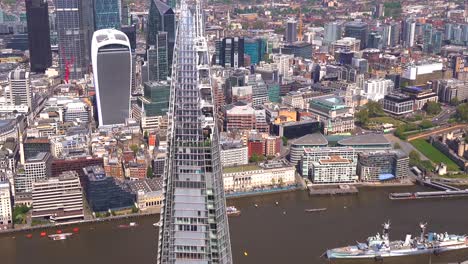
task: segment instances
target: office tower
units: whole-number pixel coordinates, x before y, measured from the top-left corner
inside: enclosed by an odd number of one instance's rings
[[[250,56],[251,62],[251,64],[257,64],[264,59],[263,58],[263,57],[266,52],[266,42],[264,39],[260,38],[256,38],[252,39],[246,38],[244,41],[244,53]],[[238,51],[239,56],[240,55],[239,53],[243,51]],[[247,67],[251,65],[243,65]]]
[[[224,38],[221,44],[221,47],[219,51],[219,65],[226,67],[234,67],[232,68],[244,67],[244,38],[232,37],[234,38]]]
[[[105,29],[109,28],[120,29],[121,24],[122,10],[122,5],[121,0],[94,0],[94,12],[95,30]]]
[[[168,146],[164,180],[164,192],[165,196],[163,208],[161,212],[161,226],[159,236],[158,264],[179,263],[213,263],[228,264],[232,263],[232,258],[229,234],[229,230],[220,161],[220,150],[218,138],[218,128],[214,118],[214,111],[212,89],[210,75],[207,43],[204,33],[204,24],[201,12],[200,2],[196,2],[195,10],[190,10],[186,2],[182,0],[181,4],[176,43],[173,70],[174,78],[171,84],[171,94],[169,111],[168,140]]]
[[[28,71],[17,69],[9,73],[8,77],[9,83],[9,89],[6,93],[6,100],[8,104],[15,105],[27,105],[30,111],[34,110],[33,109],[33,96],[31,87],[30,82],[30,76]]]
[[[364,49],[367,47],[368,31],[368,27],[367,23],[363,22],[356,21],[352,21],[345,24],[344,35],[346,37],[352,37],[360,40],[360,49]]]
[[[128,38],[131,46],[132,52],[134,52],[136,48],[136,25],[124,25],[126,26],[122,26],[120,30],[127,35]]]
[[[159,116],[166,116],[167,112],[168,112],[170,91],[170,86],[168,82],[145,82],[144,85],[144,95],[141,99],[143,104],[143,108],[146,116],[152,117]]]
[[[168,53],[168,57],[169,69],[170,70],[172,64],[175,35],[176,26],[175,19],[175,14],[172,8],[166,4],[158,0],[151,0],[151,3],[148,17],[147,28],[147,48],[152,45],[155,46],[157,45],[157,36],[159,32],[167,32]]]
[[[51,164],[52,158],[50,153],[45,152],[41,152],[27,159],[24,163],[20,165],[17,171],[17,174],[14,178],[14,182],[15,192],[32,192],[33,183],[37,181],[46,179],[51,176]]]
[[[443,35],[443,32],[439,31],[434,31],[432,35],[432,48],[431,52],[435,54],[439,54],[441,51]]]
[[[31,72],[45,72],[46,69],[52,65],[52,61],[49,24],[48,5],[47,0],[26,0],[26,10],[28,30],[28,39],[30,55],[30,68]]]
[[[407,48],[412,47],[414,46],[415,42],[415,36],[416,22],[411,18],[404,21],[403,22],[403,27],[402,36],[403,46]]]
[[[260,74],[250,74],[248,78],[248,85],[252,86],[252,106],[254,107],[259,106],[263,106],[264,103],[268,102],[268,95],[267,86]]]
[[[400,43],[401,27],[400,23],[394,22],[389,23],[391,24],[385,25],[384,26],[382,35],[383,45],[385,47],[394,47],[398,45]]]
[[[380,49],[382,46],[382,36],[377,32],[373,32],[369,34],[368,38],[368,42],[367,47],[369,48]]]
[[[61,77],[67,81],[70,79],[81,79],[87,71],[87,65],[88,59],[86,44],[87,46],[87,34],[88,30],[84,30],[87,23],[83,19],[87,14],[83,8],[84,6],[88,7],[87,2],[92,0],[66,0],[55,0],[55,6],[58,40],[58,44],[60,59],[59,61]]]
[[[286,42],[288,43],[292,43],[297,41],[297,21],[292,19],[291,19],[287,21],[286,34]]]
[[[126,35],[120,31],[113,29],[103,29],[95,32],[93,37],[92,48],[92,61],[95,86],[99,126],[116,125],[125,123],[126,118],[129,118],[132,66],[131,46]]]
[[[168,67],[168,61],[167,32],[160,32],[157,36],[157,41],[156,46],[151,46],[147,50],[148,72],[148,77],[149,81],[159,81],[166,80],[169,74]]]
[[[324,35],[324,43],[329,44],[338,40],[341,39],[342,33],[342,24],[339,22],[332,22],[325,24]]]
[[[384,4],[382,3],[377,3],[375,7],[374,18],[379,18],[384,16]]]

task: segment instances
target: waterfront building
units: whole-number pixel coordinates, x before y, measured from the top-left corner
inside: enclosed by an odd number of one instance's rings
[[[0,229],[3,229],[11,227],[13,223],[12,204],[12,197],[10,183],[7,181],[4,181],[0,182]]]
[[[153,179],[145,179],[134,181],[127,182],[132,192],[136,194],[136,203],[139,210],[143,211],[159,212],[162,207],[164,197],[163,190],[163,183],[162,179],[155,178]]]
[[[182,0],[181,3],[173,68],[173,77],[171,85],[171,95],[169,113],[170,118],[167,136],[168,146],[166,164],[164,192],[165,196],[161,217],[162,225],[159,229],[158,258],[156,263],[211,263],[228,264],[232,263],[232,256],[220,160],[218,126],[214,119],[215,113],[211,82],[207,41],[204,35],[204,17],[201,10],[200,2],[196,2],[194,8],[190,8],[186,2]],[[178,107],[182,105],[187,107]]]
[[[407,95],[399,93],[393,93],[388,95],[384,96],[383,103],[383,110],[391,114],[397,115],[401,115],[413,112],[414,101]]]
[[[319,133],[314,133],[312,134],[308,134],[301,137],[295,140],[291,145],[290,151],[289,160],[293,165],[297,165],[298,163],[301,159],[303,155],[304,151],[305,148],[324,147],[328,146],[328,141],[323,134]]]
[[[292,43],[297,41],[297,21],[293,19],[289,19],[286,23],[286,28],[285,39],[287,43]]]
[[[305,148],[301,161],[299,171],[303,177],[310,177],[313,183],[346,183],[358,181],[358,177],[356,174],[357,158],[358,158],[356,150],[350,147],[326,147],[322,148]]]
[[[93,212],[106,212],[110,210],[118,210],[131,208],[136,200],[136,195],[132,193],[128,186],[119,182],[113,177],[107,176],[104,170],[101,166],[91,166],[83,168],[85,176],[86,185],[85,191],[88,202]]]
[[[243,165],[247,165],[249,156],[248,155],[248,147],[242,145],[242,142],[225,142],[221,144],[221,149],[220,153],[221,165],[224,167],[238,166]]]
[[[364,151],[370,151],[390,149],[393,148],[389,140],[387,140],[385,136],[381,134],[362,134],[364,135],[359,135],[347,137],[338,141],[336,145],[346,147],[351,147],[357,151],[361,152]]]
[[[391,179],[398,179],[407,178],[409,171],[409,157],[403,152],[399,150],[389,150],[385,151],[381,151],[365,152],[358,154],[358,158],[357,173],[359,176],[361,181],[382,181],[381,177],[385,177],[384,180],[391,176]]]
[[[368,24],[364,22],[354,21],[352,21],[344,24],[344,36],[347,37],[351,37],[360,40],[360,49],[364,49],[367,47],[368,33]]]
[[[8,78],[9,84],[9,88],[6,92],[6,100],[8,104],[13,105],[28,105],[29,111],[33,111],[33,96],[30,78],[30,73],[24,70],[17,69],[9,73]]]
[[[33,183],[37,181],[46,179],[51,176],[51,163],[52,159],[50,153],[45,152],[41,152],[36,155],[25,160],[25,163],[20,165],[17,170],[17,174],[14,178],[14,182],[15,192],[19,193],[24,192],[31,192],[33,187]]]
[[[108,126],[124,124],[126,119],[129,118],[132,68],[131,48],[127,36],[122,32],[112,29],[103,29],[95,32],[93,36],[92,49],[92,54],[94,81],[96,93],[97,111],[99,126]]]
[[[84,219],[82,186],[81,186],[78,174],[74,171],[63,172],[59,177],[51,178],[34,182],[32,188],[32,204],[33,208],[31,217],[34,219],[44,219],[54,221],[60,221]]]
[[[226,168],[224,170],[223,177],[225,192],[246,192],[258,188],[270,188],[280,186],[282,187],[294,185],[296,183],[295,178],[295,168],[282,162],[275,162],[277,163],[263,164],[260,166],[254,165]]]
[[[52,58],[50,36],[48,8],[48,2],[45,0],[26,0],[26,12],[28,32],[28,38],[30,58],[30,68],[31,72],[44,73],[52,64]]]
[[[112,28],[115,29],[120,29],[121,24],[122,10],[122,4],[121,0],[94,0],[94,12],[95,30],[108,29]]]
[[[94,30],[94,26],[90,30],[91,18],[93,15],[91,0],[68,0],[66,1],[54,0],[58,38],[58,46],[60,58],[59,63],[62,80],[68,78],[72,80],[77,80],[83,78],[87,70],[88,63],[90,62],[89,57],[90,52],[87,47],[90,43],[89,31]]]

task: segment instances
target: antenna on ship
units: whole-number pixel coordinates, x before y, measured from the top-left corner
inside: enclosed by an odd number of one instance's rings
[[[419,224],[421,231],[420,241],[423,241],[424,239],[425,233],[427,226],[427,222],[425,223],[422,222]]]
[[[390,220],[389,220],[383,224],[383,238],[387,240],[389,240],[389,236],[390,224]]]

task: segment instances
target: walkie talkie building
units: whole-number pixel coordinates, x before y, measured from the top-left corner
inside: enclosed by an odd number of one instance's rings
[[[175,46],[169,112],[168,139],[168,154],[165,167],[164,185],[165,197],[164,204],[161,214],[161,224],[158,248],[158,264],[179,264],[186,263],[197,264],[220,263],[225,264],[232,263],[232,258],[225,198],[222,180],[217,126],[214,117],[213,94],[211,86],[207,43],[204,34],[204,23],[199,1],[189,8],[186,2],[182,0]]]

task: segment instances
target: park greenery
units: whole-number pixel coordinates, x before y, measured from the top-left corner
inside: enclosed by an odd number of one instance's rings
[[[409,153],[409,162],[410,166],[415,166],[423,170],[424,171],[430,171],[434,170],[434,166],[433,166],[431,161],[427,160],[421,160],[420,154],[417,151],[413,150]]]
[[[153,168],[150,166],[147,167],[147,172],[146,177],[149,178],[153,178],[154,176],[153,172]]]
[[[432,102],[427,102],[425,106],[425,110],[427,113],[431,115],[435,115],[439,114],[442,110],[440,103],[431,101]]]
[[[444,163],[447,167],[448,171],[459,171],[459,169],[458,165],[453,162],[453,161],[424,139],[417,139],[412,141],[411,140],[411,144],[419,151],[433,162],[436,164]]]
[[[456,114],[455,117],[459,120],[457,121],[466,122],[468,121],[468,103],[465,103],[458,105],[456,110]]]
[[[262,161],[266,158],[262,155],[259,155],[255,153],[253,153],[249,160],[249,162],[253,163],[257,163]]]
[[[13,212],[13,222],[16,224],[26,224],[27,220],[27,216],[26,216],[30,209],[30,208],[24,205],[18,205],[14,207]]]
[[[381,117],[385,115],[385,114],[381,105],[377,102],[373,101],[369,101],[368,103],[363,106],[365,107],[355,114],[355,116],[357,123],[364,126],[368,124],[370,118]]]
[[[384,16],[387,17],[393,18],[397,18],[401,17],[402,11],[402,9],[401,2],[397,1],[391,1],[393,2],[388,2],[384,3]]]

